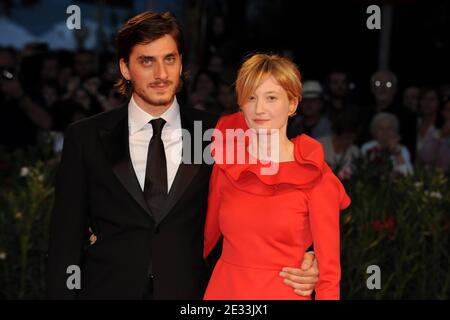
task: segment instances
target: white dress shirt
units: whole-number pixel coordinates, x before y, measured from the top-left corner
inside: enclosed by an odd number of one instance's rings
[[[132,97],[129,103],[128,108],[129,143],[130,155],[133,167],[142,190],[144,189],[146,167],[149,142],[153,134],[153,129],[149,121],[158,118],[163,118],[166,122],[162,131],[162,140],[164,144],[167,167],[167,177],[168,193],[173,182],[182,158],[182,139],[181,122],[179,106],[176,97],[170,107],[159,117],[155,117],[149,114],[139,107]]]

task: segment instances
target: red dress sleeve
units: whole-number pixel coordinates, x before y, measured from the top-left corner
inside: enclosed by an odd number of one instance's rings
[[[219,182],[220,169],[214,164],[212,171],[209,184],[208,206],[205,225],[204,234],[204,251],[203,255],[205,259],[215,246],[220,238],[221,234],[219,223],[219,219],[220,189]]]
[[[350,199],[346,193],[344,188],[339,180],[326,165],[321,182],[312,189],[310,193],[309,205],[310,223],[314,246],[314,251],[317,258],[319,273],[319,280],[315,289],[317,300],[338,300],[340,297],[340,279],[341,275],[340,262],[340,210],[347,208],[350,204]]]

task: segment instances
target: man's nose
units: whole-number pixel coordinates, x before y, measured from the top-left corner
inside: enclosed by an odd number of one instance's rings
[[[154,75],[156,79],[159,79],[166,80],[168,76],[167,74],[166,65],[165,67],[164,63],[156,63],[155,66],[154,71]]]

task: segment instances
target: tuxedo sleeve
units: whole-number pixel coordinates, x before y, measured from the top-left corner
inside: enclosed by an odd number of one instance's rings
[[[207,258],[217,243],[221,235],[219,220],[220,194],[220,169],[215,165],[214,165],[211,176],[209,185],[208,204],[204,234],[204,258]]]
[[[340,210],[344,209],[350,205],[350,199],[346,193],[344,188],[338,178],[332,172],[328,172],[323,175],[321,182],[311,190],[309,202],[310,224],[314,246],[314,251],[317,258],[319,273],[319,280],[315,288],[316,296],[316,300],[338,300],[340,297],[340,279],[341,275],[340,260]]]
[[[48,254],[47,277],[47,297],[50,299],[76,299],[76,289],[70,290],[67,285],[67,281],[70,276],[74,274],[73,272],[66,273],[69,266],[78,266],[81,271],[81,260],[87,229],[87,194],[86,171],[84,167],[82,153],[77,138],[80,138],[76,134],[73,125],[67,131],[65,137],[61,160],[56,176],[55,187],[55,200],[51,219]]]

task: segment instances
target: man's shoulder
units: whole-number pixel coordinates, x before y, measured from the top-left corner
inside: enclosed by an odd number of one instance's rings
[[[93,116],[76,121],[69,125],[67,132],[78,132],[76,133],[84,132],[88,133],[88,132],[104,127],[108,127],[108,125],[112,125],[127,115],[127,106],[122,106],[122,107],[97,114]]]

